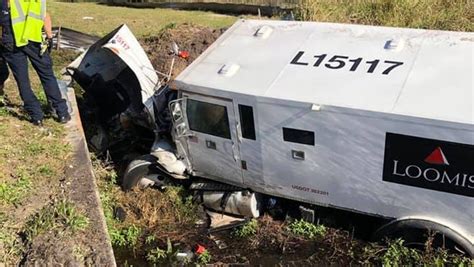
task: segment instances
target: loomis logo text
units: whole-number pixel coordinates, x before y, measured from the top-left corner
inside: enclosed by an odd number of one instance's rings
[[[470,145],[423,138],[418,137],[387,133],[385,151],[383,181],[392,182],[407,185],[445,192],[474,197],[474,167],[473,163],[474,155],[474,146]]]

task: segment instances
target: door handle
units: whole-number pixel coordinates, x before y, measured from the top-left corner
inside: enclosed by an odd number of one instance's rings
[[[305,160],[305,155],[304,151],[291,150],[291,152],[293,159],[300,160]]]
[[[210,149],[216,150],[216,144],[215,142],[210,140],[206,140],[206,147]]]

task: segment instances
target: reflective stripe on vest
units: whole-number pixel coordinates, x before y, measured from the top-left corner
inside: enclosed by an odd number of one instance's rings
[[[15,41],[16,46],[19,47],[27,45],[29,41],[42,42],[43,38],[42,35],[42,31],[44,23],[44,19],[46,15],[46,0],[31,0],[27,1],[23,0],[10,0],[10,9],[12,25]],[[28,13],[25,15],[26,11]]]

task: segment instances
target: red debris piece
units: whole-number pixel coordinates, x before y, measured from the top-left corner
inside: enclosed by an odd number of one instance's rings
[[[180,51],[178,55],[180,57],[184,59],[190,58],[189,57],[189,52],[187,51]]]
[[[206,250],[206,249],[203,245],[197,244],[195,248],[195,252],[198,256],[199,255],[205,252]]]

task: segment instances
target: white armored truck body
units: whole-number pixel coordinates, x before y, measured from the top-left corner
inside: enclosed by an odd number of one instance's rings
[[[452,229],[473,243],[474,239],[474,127],[473,51],[474,34],[324,23],[241,20],[234,25],[176,79],[174,84],[180,93],[185,132],[178,131],[181,152],[190,164],[193,175],[201,176],[268,194],[310,203],[399,219],[415,219],[431,221]]]
[[[157,140],[151,149],[161,170],[177,178],[201,177],[267,195],[392,219],[385,230],[400,227],[430,228],[445,234],[470,253],[474,253],[474,148],[473,33],[437,31],[323,23],[253,20],[240,20],[224,33],[220,38],[172,82],[171,86],[177,93],[177,99],[170,102],[173,141]],[[128,167],[132,172],[140,163]]]

